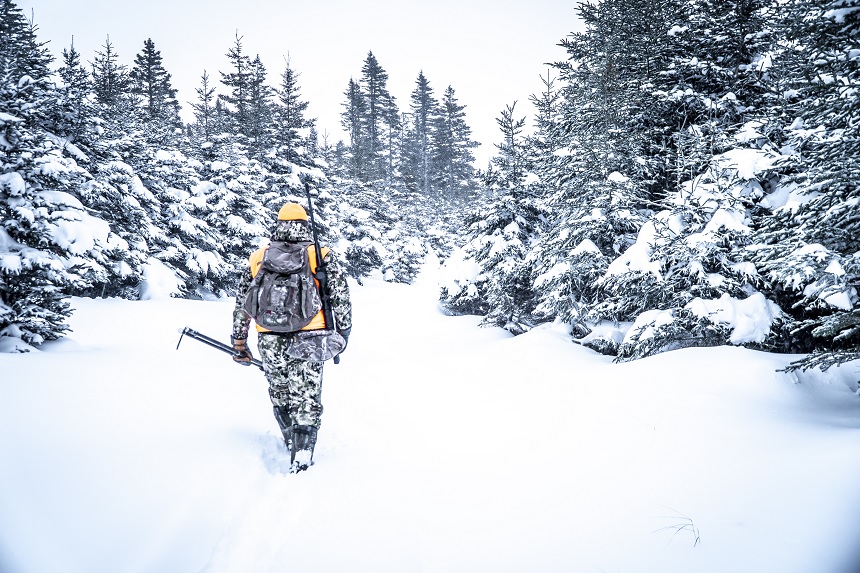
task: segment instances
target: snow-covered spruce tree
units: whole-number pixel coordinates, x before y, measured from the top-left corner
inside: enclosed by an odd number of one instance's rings
[[[577,176],[581,180],[604,181],[610,173],[618,172],[631,181],[635,187],[646,191],[645,200],[657,200],[665,190],[661,178],[662,153],[652,149],[655,140],[660,142],[660,134],[649,130],[649,124],[657,113],[650,93],[662,70],[668,65],[664,58],[665,28],[664,16],[671,8],[671,0],[654,3],[643,0],[605,0],[595,4],[580,4],[579,16],[586,24],[585,32],[568,35],[561,43],[568,55],[567,60],[553,65],[560,75],[562,100],[558,130],[562,137],[562,148],[569,151],[559,155],[555,170],[563,181]]]
[[[268,196],[284,196],[288,194],[297,194],[304,197],[304,181],[317,187],[325,177],[317,163],[315,134],[311,134],[315,120],[306,118],[305,113],[309,103],[301,100],[297,73],[288,66],[282,75],[279,96],[273,105],[273,123],[271,146],[261,163],[270,173],[266,176],[265,184],[268,189]],[[276,210],[280,206],[270,205]]]
[[[63,65],[57,70],[60,81],[55,90],[56,99],[51,107],[50,131],[61,144],[64,152],[86,171],[81,180],[69,190],[82,203],[88,214],[104,221],[117,236],[103,255],[85,265],[85,281],[77,283],[69,293],[79,296],[121,296],[127,298],[137,298],[137,286],[140,281],[140,267],[146,259],[147,243],[140,239],[141,222],[147,220],[141,205],[146,203],[145,198],[135,197],[132,189],[122,184],[130,182],[125,169],[116,165],[103,138],[105,122],[98,114],[105,109],[96,100],[89,71],[81,63],[80,55],[72,45],[63,51]]]
[[[316,160],[325,161],[321,153],[320,136],[315,124],[315,118],[308,128],[306,137],[304,139],[304,144],[307,149],[308,155]]]
[[[501,327],[517,335],[528,330],[534,323],[531,313],[534,307],[531,285],[531,269],[524,259],[534,240],[535,234],[540,225],[540,214],[522,189],[512,189],[489,202],[484,208],[476,209],[466,216],[464,223],[467,234],[467,241],[460,251],[453,254],[445,263],[444,276],[440,289],[440,302],[443,308],[455,315],[468,314],[485,316],[481,324]]]
[[[121,276],[107,285],[105,294],[139,298],[157,294],[150,286],[156,283],[165,286],[157,293],[184,296],[197,291],[196,274],[185,266],[197,240],[206,241],[208,233],[195,233],[185,224],[183,233],[179,231],[184,210],[180,205],[183,195],[198,179],[179,151],[150,144],[142,130],[137,129],[137,119],[132,117],[121,123],[118,116],[105,121],[106,133],[115,135],[98,141],[96,164],[91,170],[95,180],[81,189],[81,196],[89,207],[100,214],[130,246],[129,266]],[[132,293],[127,289],[132,283],[136,285]],[[176,275],[175,279],[167,278],[171,272]]]
[[[81,195],[87,205],[103,216],[129,245],[129,256],[122,261],[118,275],[105,285],[103,293],[131,297],[170,294],[176,296],[205,296],[222,293],[228,286],[228,268],[223,260],[221,242],[207,222],[208,209],[206,199],[195,195],[204,165],[185,155],[179,148],[191,149],[178,125],[174,89],[159,54],[151,42],[146,42],[130,75],[119,63],[117,55],[108,42],[94,65],[94,85],[101,86],[102,95],[97,91],[97,113],[101,116],[102,136],[93,147],[94,164],[91,168],[94,180],[81,188]]]
[[[87,296],[119,296],[127,298],[137,298],[153,235],[158,233],[157,215],[162,208],[156,198],[146,189],[128,159],[139,163],[146,145],[142,133],[137,127],[139,119],[127,69],[118,62],[118,55],[108,39],[92,63],[92,76],[88,78],[79,64],[74,49],[65,52],[64,65],[59,71],[64,83],[60,88],[57,110],[58,120],[54,121],[54,130],[67,141],[64,145],[88,171],[90,176],[75,189],[75,194],[91,214],[107,222],[121,240],[121,246],[108,252],[112,262],[88,284],[72,293]]]
[[[765,245],[759,252],[761,263],[768,279],[774,284],[775,295],[792,320],[788,351],[816,351],[792,367],[827,367],[860,358],[860,326],[858,320],[860,273],[860,219],[857,214],[860,196],[860,103],[856,86],[860,80],[860,43],[856,32],[860,27],[860,5],[854,0],[819,2],[792,0],[780,9],[780,36],[787,48],[777,59],[789,61],[788,85],[781,103],[789,118],[795,118],[784,134],[786,148],[794,154],[793,172],[784,179],[770,206],[774,209],[774,218],[759,237]]]
[[[562,43],[570,58],[554,65],[559,77],[553,79],[548,72],[542,95],[531,97],[537,107],[536,132],[529,142],[528,166],[542,184],[541,201],[551,218],[546,233],[527,257],[533,269],[535,294],[538,302],[536,312],[541,320],[561,320],[568,323],[577,337],[587,332],[584,321],[598,300],[597,280],[607,268],[608,262],[623,253],[633,242],[649,211],[649,192],[654,190],[657,167],[648,152],[648,138],[641,128],[648,106],[642,90],[642,71],[654,66],[654,47],[635,35],[640,28],[651,29],[632,17],[642,13],[611,2],[603,2],[600,6],[582,5],[582,15],[587,24],[585,32],[571,35]]]
[[[390,180],[390,163],[387,155],[390,148],[385,140],[387,122],[392,115],[390,106],[394,105],[394,100],[387,87],[388,75],[370,50],[362,66],[362,73],[360,84],[366,104],[366,113],[363,124],[366,130],[366,153],[367,169],[369,180]]]
[[[346,257],[351,274],[359,279],[363,276],[378,278],[391,282],[410,283],[415,279],[424,261],[427,250],[427,235],[425,222],[430,218],[430,209],[423,196],[413,195],[403,196],[395,189],[385,189],[373,184],[359,185],[354,183],[345,185],[335,180],[332,185],[337,187],[340,203],[336,216],[341,244],[346,248]]]
[[[35,30],[11,1],[0,0],[0,298],[0,349],[8,351],[26,350],[28,344],[36,345],[60,337],[68,328],[64,322],[71,312],[65,298],[72,287],[84,283],[82,276],[102,255],[110,240],[108,226],[88,215],[71,192],[85,176],[72,159],[64,155],[60,140],[47,130],[56,96],[49,80],[51,57],[35,37]]]
[[[53,122],[52,131],[66,138],[67,142],[85,151],[89,151],[90,144],[98,138],[92,98],[92,87],[89,73],[82,65],[80,57],[73,44],[68,48],[63,50],[62,57],[62,65],[58,70],[58,74],[61,81],[56,91],[57,97],[55,108],[56,117]]]
[[[179,104],[176,98],[177,91],[172,85],[171,76],[164,67],[162,56],[151,39],[147,39],[141,52],[136,55],[133,66],[129,74],[130,92],[138,102],[140,125],[145,132],[147,141],[162,146],[169,145],[176,136],[176,131],[182,128],[182,123],[179,117]]]
[[[226,55],[231,64],[232,68],[229,72],[221,72],[221,83],[228,88],[229,93],[219,95],[218,99],[226,116],[230,118],[230,124],[227,131],[234,133],[242,133],[243,126],[248,122],[249,111],[251,63],[242,43],[242,39],[237,32],[233,46],[228,51]]]
[[[494,197],[486,205],[470,214],[466,220],[468,241],[460,254],[455,254],[446,264],[449,277],[442,286],[440,296],[442,306],[453,314],[485,314],[482,324],[502,327],[515,334],[523,333],[533,325],[534,296],[531,287],[531,266],[524,260],[542,227],[543,215],[537,207],[533,191],[526,182],[522,133],[526,119],[515,117],[515,103],[506,107],[497,119],[502,135],[502,143],[495,145],[500,152],[492,161],[493,168],[485,176],[486,193]]]
[[[106,138],[121,138],[126,132],[127,122],[135,116],[136,101],[131,92],[131,82],[127,66],[120,64],[118,55],[108,36],[102,49],[98,51],[92,63],[92,84],[96,102],[98,104],[97,113],[104,121],[103,125]]]
[[[549,230],[528,256],[535,276],[534,287],[538,302],[536,313],[543,320],[558,319],[570,325],[574,333],[581,336],[587,332],[585,321],[598,303],[602,293],[598,285],[610,262],[628,249],[645,221],[645,214],[635,200],[642,193],[628,178],[615,171],[602,181],[569,181],[548,198],[549,204],[562,206],[556,212],[551,211],[555,225],[548,225]],[[567,186],[578,184],[578,193],[572,193]],[[568,197],[567,204],[561,203],[560,197]],[[563,212],[563,218],[556,215]]]
[[[274,122],[272,138],[276,146],[275,151],[276,157],[295,163],[302,162],[305,152],[303,143],[306,130],[313,128],[315,121],[305,117],[309,102],[301,100],[301,89],[298,81],[300,74],[291,67],[290,60],[287,58],[285,68],[281,75],[280,87],[276,90],[277,98],[273,108],[273,118]]]
[[[707,167],[710,156],[725,151],[729,142],[723,134],[728,127],[740,125],[749,118],[767,90],[760,77],[769,32],[764,26],[764,1],[741,2],[716,0],[606,1],[582,5],[579,12],[587,30],[562,40],[570,59],[558,65],[565,90],[581,94],[570,114],[578,138],[590,133],[592,142],[601,139],[615,165],[608,172],[617,171],[644,185],[652,202],[672,193],[681,182],[693,178]],[[619,165],[619,158],[627,158],[626,165]]]
[[[150,244],[150,256],[174,271],[182,283],[177,283],[177,294],[200,296],[223,293],[232,281],[230,270],[221,256],[222,240],[206,221],[210,207],[200,185],[200,172],[202,165],[190,159],[179,149],[182,145],[176,90],[171,83],[171,77],[165,68],[160,54],[151,40],[146,40],[142,51],[135,57],[135,64],[130,73],[131,93],[138,103],[138,112],[135,123],[136,131],[142,138],[142,146],[135,155],[127,157],[144,186],[153,194],[160,206],[159,211],[150,215],[157,229]],[[148,261],[146,269],[150,273],[155,262]]]
[[[225,244],[231,241],[209,222],[215,222],[223,213],[211,213],[219,204],[207,193],[210,189],[201,179],[202,165],[196,163],[176,149],[162,149],[150,147],[145,151],[146,163],[137,170],[145,187],[156,197],[161,207],[157,217],[158,228],[150,245],[150,256],[174,271],[178,279],[176,295],[202,297],[227,294],[233,287],[233,270],[224,259],[226,252]],[[151,271],[154,261],[150,261],[147,268]],[[219,229],[224,229],[228,225],[218,224]]]
[[[471,140],[471,130],[465,120],[465,105],[459,104],[454,89],[448,85],[441,102],[434,132],[434,146],[433,163],[436,167],[433,184],[439,189],[439,195],[447,202],[467,201],[477,185],[473,166],[474,158],[472,150],[480,144]]]
[[[451,224],[460,211],[433,200],[419,193],[410,192],[397,186],[384,190],[384,199],[396,207],[397,218],[389,224],[383,235],[387,257],[384,256],[383,275],[386,280],[410,284],[416,278],[426,259],[427,254],[432,249],[437,256],[445,257],[445,248],[439,248],[438,243],[445,232],[443,222]],[[451,235],[440,241],[449,245]]]
[[[388,230],[392,229],[397,219],[375,186],[346,180],[335,182],[342,203],[337,214],[337,224],[342,246],[340,249],[345,260],[348,274],[360,281],[362,277],[384,278],[381,274],[383,266],[392,262],[387,259],[389,254],[397,256],[396,251],[390,254],[385,245],[385,235]]]
[[[390,188],[405,188],[402,180],[401,171],[403,160],[401,153],[403,146],[403,128],[404,124],[395,97],[389,93],[384,105],[382,131],[384,150],[382,154],[383,158],[384,184]]]
[[[130,254],[118,277],[113,277],[102,285],[105,295],[136,298],[143,265],[149,256],[149,246],[158,224],[157,215],[162,209],[154,195],[146,189],[135,171],[135,166],[140,164],[146,145],[141,133],[137,129],[137,114],[134,108],[127,68],[119,63],[119,58],[109,38],[93,60],[91,81],[94,99],[92,112],[96,130],[84,143],[90,151],[90,171],[94,178],[80,189],[81,199],[87,207],[110,224],[112,229],[128,243]]]
[[[214,159],[213,140],[216,134],[221,132],[215,107],[216,98],[215,90],[207,71],[204,70],[199,87],[195,88],[197,99],[189,104],[194,112],[195,121],[191,126],[191,132],[188,151],[192,156],[204,161],[210,161]]]
[[[348,146],[343,149],[338,164],[345,164],[344,173],[347,177],[353,178],[361,182],[369,181],[369,175],[367,171],[367,158],[369,154],[367,141],[366,118],[367,102],[359,83],[350,78],[345,94],[346,100],[343,105],[344,109],[341,115],[341,124],[349,136]]]
[[[536,306],[534,314],[538,321],[560,320],[570,325],[575,335],[581,336],[589,332],[583,322],[589,306],[594,302],[596,294],[595,282],[605,271],[609,261],[634,240],[628,236],[641,226],[641,222],[620,189],[611,190],[610,184],[620,185],[620,174],[615,173],[610,182],[592,182],[582,177],[589,169],[571,170],[572,148],[581,154],[582,149],[573,144],[563,120],[562,94],[556,86],[556,81],[549,72],[543,80],[544,92],[530,97],[536,108],[534,131],[527,139],[526,150],[532,181],[530,186],[547,216],[546,233],[534,245],[525,259],[532,269]]]
[[[85,290],[74,291],[77,295],[90,296],[119,297],[136,300],[140,295],[139,288],[143,275],[144,266],[149,257],[149,244],[157,231],[148,214],[158,210],[157,200],[143,185],[131,166],[119,159],[94,162],[88,172],[93,176],[77,187],[77,195],[90,213],[105,221],[122,242],[122,247],[108,252],[114,262],[107,269],[107,274],[98,278]]]
[[[273,109],[272,102],[274,91],[267,83],[267,71],[258,54],[251,63],[250,71],[248,117],[244,132],[248,136],[249,146],[249,151],[252,157],[262,159],[270,149],[273,125],[272,120]]]
[[[783,318],[779,307],[763,294],[764,281],[751,261],[750,247],[755,223],[751,214],[764,195],[762,183],[771,178],[781,158],[772,148],[759,149],[735,149],[714,158],[712,168],[686,184],[671,198],[674,207],[658,212],[642,227],[636,243],[610,264],[606,274],[599,282],[602,300],[591,310],[594,317],[603,319],[635,321],[618,352],[619,360],[627,360],[681,347],[732,344],[770,346],[775,339],[774,326]]]
[[[403,127],[396,101],[387,88],[388,74],[371,51],[363,62],[360,80],[351,79],[344,94],[346,99],[343,105],[344,110],[341,115],[341,124],[349,136],[348,154],[337,153],[327,160],[341,176],[355,179],[362,183],[373,181],[385,188],[401,187],[402,137]]]
[[[403,174],[404,182],[410,190],[418,191],[430,197],[433,192],[432,184],[435,167],[433,163],[432,145],[434,136],[433,131],[434,125],[438,116],[438,104],[429,81],[422,71],[417,77],[414,88],[410,96],[410,106],[411,120],[404,143],[403,158]]]
[[[239,143],[246,146],[249,158],[261,160],[268,151],[271,140],[272,114],[272,98],[274,90],[266,84],[267,71],[258,55],[252,60],[245,52],[241,37],[237,34],[233,45],[228,51],[227,56],[232,68],[229,72],[221,72],[221,82],[230,92],[219,96],[223,111],[229,119],[227,131],[240,139]]]
[[[409,284],[413,282],[420,271],[427,252],[421,236],[415,233],[415,227],[410,224],[414,221],[402,220],[395,223],[394,228],[385,235],[386,243],[386,248],[383,254],[383,263],[382,268],[383,278],[388,281]]]
[[[236,179],[225,177],[225,172],[216,172],[209,179],[201,181],[191,192],[206,204],[205,212],[200,214],[220,242],[218,252],[226,262],[225,277],[227,282],[224,288],[227,292],[232,292],[233,287],[231,275],[246,264],[249,246],[257,245],[262,238],[268,235],[274,218],[270,209],[266,209],[260,202],[253,199]]]
[[[525,259],[542,226],[541,212],[537,209],[527,187],[514,187],[489,204],[489,216],[484,220],[483,233],[479,240],[482,244],[481,249],[475,253],[476,259],[482,266],[482,274],[487,277],[486,297],[488,309],[482,324],[502,327],[514,334],[522,334],[534,325],[533,311],[535,307],[531,266]]]
[[[769,87],[763,72],[769,64],[771,33],[765,14],[771,0],[753,0],[741,2],[730,0],[695,0],[680,6],[666,18],[661,29],[665,31],[663,58],[660,64],[660,73],[650,79],[654,86],[651,93],[653,113],[648,116],[646,126],[652,136],[652,150],[662,156],[662,171],[666,189],[670,191],[707,168],[711,156],[726,150],[732,144],[727,134],[749,120],[758,118]]]
[[[600,228],[589,214],[589,201],[578,202],[578,194],[590,195],[610,183],[624,183],[609,194],[622,199],[615,214],[624,214],[603,231],[602,255],[617,259],[609,265],[607,275],[592,286],[598,287],[588,313],[593,320],[631,321],[656,308],[682,321],[664,329],[654,348],[629,351],[628,357],[671,347],[673,336],[695,345],[697,316],[684,326],[685,305],[694,297],[705,301],[726,295],[749,297],[760,282],[746,264],[751,255],[737,248],[749,240],[749,228],[756,228],[754,202],[762,197],[761,191],[736,191],[753,179],[732,155],[720,156],[734,147],[749,147],[750,142],[732,139],[731,133],[760,100],[765,87],[750,81],[756,78],[756,64],[762,61],[760,3],[673,2],[618,2],[610,0],[580,8],[586,32],[572,35],[563,42],[570,59],[556,66],[565,85],[558,130],[562,145],[544,170],[560,185],[552,201],[557,220],[545,243],[554,245],[569,236],[568,221],[587,220],[594,231]],[[696,196],[683,191],[686,180],[708,189],[709,199],[677,202],[678,196]],[[659,210],[641,230],[638,242],[628,249],[631,236],[654,206]],[[726,205],[738,205],[730,220],[743,221],[744,231],[737,237],[738,225],[726,225]],[[701,344],[714,343],[714,335],[699,337]],[[576,248],[577,244],[560,245],[564,253]],[[736,277],[738,268],[746,268],[745,276]],[[570,207],[585,206],[578,214]],[[749,286],[739,292],[735,284]]]

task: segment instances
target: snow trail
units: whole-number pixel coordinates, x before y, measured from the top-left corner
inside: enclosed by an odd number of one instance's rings
[[[860,474],[860,405],[844,382],[853,372],[806,375],[800,385],[775,369],[792,359],[732,348],[688,349],[622,365],[570,343],[563,328],[549,325],[515,338],[498,329],[477,328],[478,317],[446,317],[437,308],[433,265],[411,286],[370,281],[352,286],[355,308],[353,336],[340,365],[326,365],[323,398],[325,409],[314,466],[304,473],[288,475],[285,453],[260,371],[234,365],[229,357],[188,338],[174,350],[182,325],[227,341],[233,302],[76,300],[70,338],[28,355],[0,355],[0,568],[4,573],[229,572],[473,572],[570,571],[847,573],[852,549],[838,540],[854,530],[860,497],[854,486]]]

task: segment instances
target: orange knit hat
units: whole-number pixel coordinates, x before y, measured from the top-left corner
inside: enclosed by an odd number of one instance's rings
[[[305,210],[301,205],[291,202],[287,202],[279,211],[278,216],[278,220],[288,221],[293,220],[299,220],[308,221],[308,216]]]

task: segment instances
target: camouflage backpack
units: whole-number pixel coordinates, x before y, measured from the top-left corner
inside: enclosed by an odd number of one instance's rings
[[[320,294],[311,271],[308,250],[309,242],[290,243],[273,241],[266,250],[259,269],[252,280],[244,304],[245,311],[255,320],[258,325],[273,332],[286,333],[299,331],[309,324],[322,307]]]

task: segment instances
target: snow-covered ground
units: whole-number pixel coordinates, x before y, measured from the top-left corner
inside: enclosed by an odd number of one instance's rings
[[[313,468],[299,475],[286,474],[286,457],[260,371],[234,365],[229,357],[186,337],[177,351],[178,330],[185,325],[227,342],[232,301],[201,302],[167,299],[136,302],[76,299],[70,337],[28,354],[0,354],[0,570],[4,573],[374,572],[845,573],[860,569],[860,397],[853,394],[856,368],[795,376],[775,371],[793,359],[731,347],[682,350],[620,366],[568,341],[563,328],[549,325],[513,339],[501,330],[478,328],[476,317],[446,317],[436,308],[433,272],[411,287],[372,281],[353,287],[356,326],[341,365],[326,365],[323,422]]]

